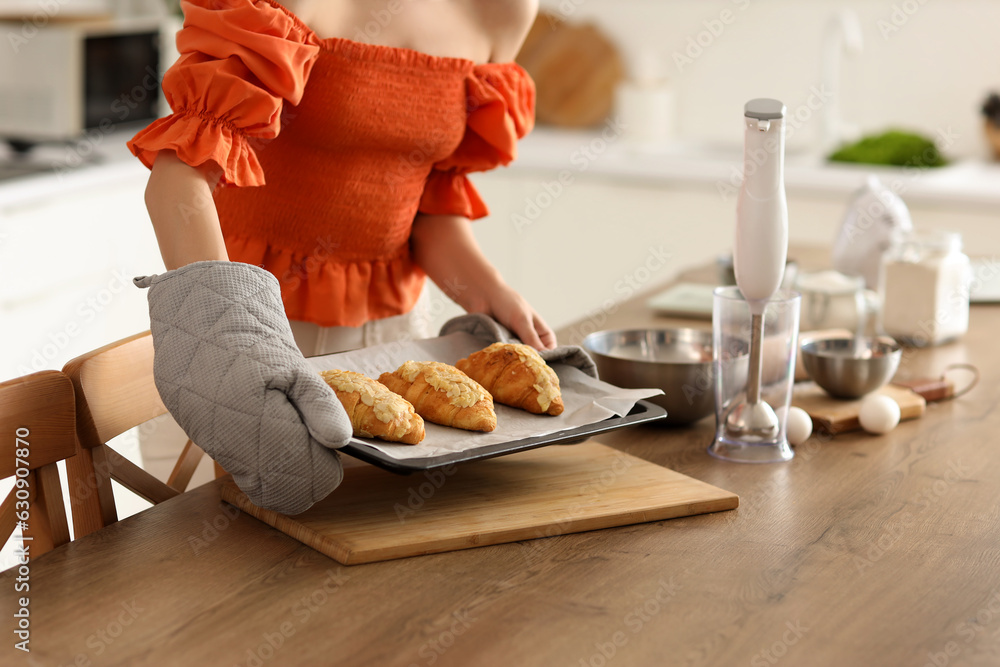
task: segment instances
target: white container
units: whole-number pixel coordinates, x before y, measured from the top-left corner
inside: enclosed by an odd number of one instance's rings
[[[674,136],[675,99],[668,81],[662,72],[662,66],[655,53],[643,52],[632,69],[631,76],[620,83],[615,92],[614,112],[624,131],[625,142],[631,149],[641,152],[660,152]]]
[[[674,96],[665,83],[626,81],[621,83],[616,91],[615,106],[617,118],[624,130],[627,143],[633,149],[653,151],[662,150],[672,137]]]
[[[905,344],[918,347],[937,345],[957,339],[968,331],[971,268],[969,257],[962,252],[962,238],[959,233],[936,230],[901,233],[883,257],[881,265],[882,326],[885,332]]]
[[[879,313],[879,298],[876,292],[864,289],[865,281],[861,276],[851,276],[831,270],[821,272],[805,273],[799,276],[796,282],[796,288],[802,295],[800,322],[800,331],[811,331],[829,329],[846,329],[860,336],[864,335],[870,316]]]

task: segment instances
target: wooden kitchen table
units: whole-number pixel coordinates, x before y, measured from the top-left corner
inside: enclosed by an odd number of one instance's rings
[[[807,441],[791,463],[756,465],[721,462],[705,454],[715,426],[710,417],[689,428],[639,427],[600,437],[605,443],[741,495],[741,506],[733,511],[372,564],[345,567],[221,502],[216,480],[30,562],[31,654],[14,651],[15,635],[4,630],[3,664],[60,665],[402,665],[510,666],[803,665],[1000,665],[1000,368],[1000,306],[974,306],[969,334],[958,343],[931,350],[906,352],[902,369],[910,375],[935,374],[955,360],[976,363],[983,375],[978,387],[959,400],[929,405],[926,415],[878,438],[857,432]],[[648,314],[641,298],[597,315],[601,328],[669,323]],[[0,576],[7,627],[16,601],[14,570]],[[588,330],[586,322],[562,332],[567,339]]]

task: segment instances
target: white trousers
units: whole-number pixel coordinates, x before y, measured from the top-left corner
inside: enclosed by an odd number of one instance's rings
[[[428,291],[425,287],[411,312],[405,314],[367,322],[358,327],[337,326],[331,327],[324,327],[314,323],[294,320],[290,321],[293,336],[298,347],[306,357],[337,353],[385,343],[410,340],[430,337],[430,312]]]

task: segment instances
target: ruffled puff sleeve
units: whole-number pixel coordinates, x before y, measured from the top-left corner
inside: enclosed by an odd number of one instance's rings
[[[194,167],[214,163],[221,171],[220,184],[242,186],[264,185],[265,179],[253,147],[278,135],[283,102],[298,104],[320,48],[316,36],[278,4],[265,0],[181,0],[185,21],[176,38],[180,57],[164,76],[162,86],[173,113],[155,121],[127,143],[132,153],[150,168],[160,150],[173,150],[182,161]]]
[[[535,101],[535,86],[528,73],[515,63],[477,65],[466,82],[468,110],[465,133],[457,149],[448,157],[434,165],[428,177],[418,210],[422,213],[458,215],[474,219],[485,217],[489,211],[466,175],[470,172],[489,170],[501,165],[506,165],[516,158],[517,141],[528,133],[534,125]]]

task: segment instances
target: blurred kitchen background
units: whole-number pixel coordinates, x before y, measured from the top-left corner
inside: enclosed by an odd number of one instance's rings
[[[475,225],[476,236],[503,273],[556,328],[588,316],[589,328],[599,328],[602,315],[632,295],[664,283],[684,268],[710,261],[730,250],[740,173],[743,103],[754,97],[780,98],[790,110],[786,182],[792,243],[831,244],[852,196],[871,172],[905,199],[917,227],[944,227],[961,232],[970,255],[1000,253],[1000,175],[988,137],[983,105],[991,91],[1000,90],[999,3],[994,0],[799,1],[785,0],[560,0],[541,2],[543,12],[519,58],[539,83],[539,125],[521,145],[519,158],[511,167],[473,177],[493,214]],[[74,140],[44,142],[24,154],[0,144],[0,257],[1,379],[61,365],[71,357],[149,327],[144,293],[130,285],[130,277],[163,270],[142,199],[147,173],[123,146],[137,128],[92,129]],[[159,0],[0,0],[4,37],[0,46],[0,117],[24,111],[39,91],[11,86],[41,32],[100,15],[156,21],[166,36],[159,71],[174,57],[169,40],[179,23],[175,7]],[[922,169],[830,163],[823,157],[841,142],[898,128],[931,139],[950,162],[946,167]],[[431,306],[437,323],[458,310],[436,291]],[[53,80],[68,75],[52,66]]]

